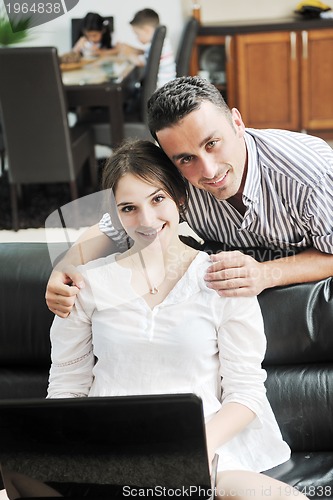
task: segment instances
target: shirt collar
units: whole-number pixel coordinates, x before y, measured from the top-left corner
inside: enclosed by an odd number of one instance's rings
[[[258,203],[260,196],[261,175],[260,170],[258,167],[259,161],[257,147],[254,139],[246,129],[244,136],[245,141],[247,150],[247,164],[248,166],[246,179],[243,192],[243,199],[247,200],[252,203]]]

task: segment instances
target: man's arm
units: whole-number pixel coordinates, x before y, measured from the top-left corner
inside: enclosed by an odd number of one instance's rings
[[[220,295],[231,297],[234,296],[250,296],[257,295],[262,291],[267,288],[305,282],[317,281],[328,277],[333,276],[333,255],[321,252],[314,248],[310,248],[296,255],[265,262],[258,262],[250,256],[245,255],[238,251],[223,252],[210,256],[213,263],[208,269],[205,277],[208,287],[217,290]]]
[[[68,316],[73,306],[76,296],[80,289],[84,287],[83,276],[76,270],[76,266],[83,264],[116,251],[116,247],[111,238],[110,238],[100,231],[98,223],[83,233],[62,259],[55,267],[51,274],[48,282],[45,296],[48,307],[55,314],[63,318]]]

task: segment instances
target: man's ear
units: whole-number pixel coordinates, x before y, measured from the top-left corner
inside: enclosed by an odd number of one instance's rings
[[[234,125],[238,133],[240,133],[241,136],[243,136],[245,130],[245,126],[243,121],[242,118],[241,114],[237,108],[232,108],[231,110],[232,118]]]

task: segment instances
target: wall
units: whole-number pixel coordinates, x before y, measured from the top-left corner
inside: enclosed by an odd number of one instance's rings
[[[252,19],[264,19],[290,17],[300,0],[210,0],[194,0],[192,1],[201,4],[201,18],[203,23],[208,23],[213,24],[217,22]],[[182,0],[183,4],[183,10],[188,13],[191,9],[192,0]],[[324,0],[324,3],[333,9],[333,0]]]
[[[89,11],[96,11],[103,15],[113,15],[115,19],[115,28],[114,41],[121,40],[133,44],[137,44],[129,23],[136,11],[146,7],[152,8],[158,12],[162,23],[167,26],[168,34],[174,49],[176,51],[183,24],[187,16],[191,14],[191,7],[194,2],[201,4],[201,16],[203,24],[246,19],[260,19],[285,17],[292,15],[298,1],[288,0],[164,0],[126,0],[122,1],[100,0],[80,0],[78,4],[67,14],[44,25],[31,29],[31,39],[24,45],[52,45],[58,48],[59,53],[67,52],[70,48],[70,17],[82,17]],[[333,8],[333,0],[326,0],[325,4]],[[0,0],[0,5],[4,1]]]
[[[44,46],[49,45],[57,47],[60,54],[69,51],[71,47],[70,42],[70,18],[83,17],[87,12],[92,11],[100,13],[102,15],[113,15],[115,19],[115,28],[114,41],[119,40],[134,44],[138,44],[129,24],[130,21],[138,10],[148,7],[154,9],[160,16],[161,23],[166,25],[168,30],[168,34],[175,51],[177,46],[179,37],[183,24],[183,13],[181,0],[127,0],[121,1],[99,0],[80,0],[78,4],[67,14],[48,23],[30,30],[31,36],[28,42],[25,43],[26,46]]]

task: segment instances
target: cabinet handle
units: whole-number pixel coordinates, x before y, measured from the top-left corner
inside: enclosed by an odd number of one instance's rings
[[[225,46],[226,60],[228,63],[231,59],[231,46],[232,36],[228,35],[225,38]]]
[[[303,32],[302,30],[302,57],[303,59],[307,59],[308,57],[308,32],[304,30]]]
[[[295,32],[291,32],[290,35],[291,54],[291,59],[294,60],[296,59],[296,34]]]

